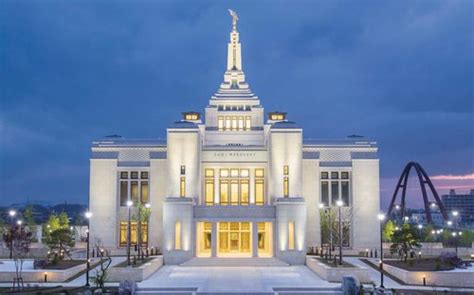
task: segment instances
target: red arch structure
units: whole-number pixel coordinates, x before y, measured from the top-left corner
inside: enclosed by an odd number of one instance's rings
[[[428,175],[420,164],[416,162],[409,162],[405,167],[400,177],[391,201],[390,204],[387,215],[390,216],[394,208],[395,203],[399,191],[401,188],[401,202],[400,206],[402,219],[405,215],[405,202],[407,186],[409,175],[412,168],[414,168],[417,174],[420,187],[422,193],[425,211],[428,223],[432,223],[432,218],[430,208],[430,204],[428,200],[427,190],[426,185],[427,184],[445,221],[448,221],[448,215],[441,201],[437,192]]]

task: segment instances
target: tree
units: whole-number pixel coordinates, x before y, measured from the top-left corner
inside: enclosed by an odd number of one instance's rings
[[[16,274],[16,278],[13,283],[14,289],[16,284],[19,290],[23,288],[22,272],[24,259],[26,255],[30,250],[30,246],[32,237],[32,233],[26,230],[23,226],[19,225],[15,225],[10,228],[3,236],[4,243],[7,245],[8,249],[12,251],[15,267]]]
[[[67,213],[63,211],[59,215],[59,216],[53,213],[49,216],[46,226],[45,243],[49,246],[50,250],[53,255],[53,262],[55,263],[60,260],[62,260],[66,255],[70,258],[69,254],[70,248],[74,246],[75,242],[73,233],[69,227],[69,219]]]
[[[142,232],[142,223],[146,223],[148,227],[148,222],[151,215],[151,209],[146,207],[140,202],[138,202],[136,206],[137,208],[137,214],[134,214],[132,219],[137,222],[137,240],[138,254],[138,259],[141,259],[142,255],[139,253],[143,253],[142,248],[142,239],[143,241]]]
[[[385,242],[391,242],[393,234],[394,234],[395,230],[395,224],[391,221],[393,220],[388,220],[385,224],[383,231],[383,238]]]
[[[392,244],[389,251],[393,254],[397,252],[406,263],[410,252],[420,248],[421,246],[418,241],[417,233],[406,221],[402,226],[400,230],[394,232],[392,239]]]
[[[25,223],[28,227],[32,227],[36,224],[35,223],[33,215],[33,207],[32,205],[28,205],[24,210],[22,216],[23,214],[24,221],[25,219]]]

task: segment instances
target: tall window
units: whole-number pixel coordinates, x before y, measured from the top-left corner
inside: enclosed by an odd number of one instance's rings
[[[324,171],[325,172],[321,172],[321,203],[327,205],[336,206],[336,202],[340,199],[343,203],[345,207],[350,205],[350,187],[349,172],[345,171],[341,172],[337,171],[328,172]]]
[[[214,169],[205,169],[205,204],[208,205],[213,205],[214,203]]]
[[[290,221],[288,224],[288,249],[290,250],[294,250],[295,248],[295,225],[294,221]]]
[[[255,169],[255,204],[258,205],[264,205],[264,169],[258,168],[259,169]]]
[[[127,242],[127,230],[128,222],[124,221],[120,221],[120,246],[122,247],[126,246]],[[142,222],[141,225],[141,234],[142,244],[147,244],[148,242],[148,225],[146,222]],[[131,222],[131,244],[137,244],[137,229],[138,227],[137,222]]]
[[[180,179],[180,197],[184,198],[186,195],[186,178],[185,176],[181,176]]]
[[[218,116],[218,130],[223,131],[239,131],[250,130],[251,118],[250,116]]]
[[[284,165],[283,171],[284,175],[283,184],[283,193],[284,197],[289,197],[289,169],[288,165]]]
[[[149,181],[148,183],[149,173],[146,171],[120,171],[120,183],[119,188],[120,206],[126,206],[127,201],[131,200],[135,203],[141,202],[142,203],[147,203],[149,200]]]
[[[224,117],[222,116],[218,116],[218,130],[220,131],[224,130]]]
[[[181,223],[180,221],[176,221],[175,226],[175,250],[181,250]]]
[[[185,165],[181,165],[180,168],[180,197],[184,198],[186,195],[186,176],[185,178],[186,170]]]
[[[220,203],[222,205],[229,205],[229,203],[232,205],[249,205],[249,169],[242,169],[232,168],[230,169],[220,169],[219,176]]]

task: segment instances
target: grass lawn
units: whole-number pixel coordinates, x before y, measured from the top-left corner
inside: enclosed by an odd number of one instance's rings
[[[340,266],[337,259],[336,264],[334,264],[332,260],[328,260],[327,262],[324,258],[316,257],[314,257],[314,259],[326,265],[326,266],[340,268],[354,268],[355,266],[347,262],[343,261],[343,264],[341,265]]]
[[[133,259],[131,259],[131,263],[130,267],[139,267],[146,263],[150,262],[155,257],[147,257],[149,258],[145,258],[142,260],[137,260],[135,266],[133,263]],[[124,261],[112,267],[128,267],[127,261]]]
[[[50,262],[43,267],[42,269],[59,270],[63,270],[82,264],[86,263],[86,260],[61,260],[54,264],[51,262]]]
[[[406,270],[411,271],[437,271],[452,270],[456,268],[450,264],[442,262],[434,258],[426,258],[419,260],[413,260],[405,262],[397,260],[384,260],[384,264],[386,264]]]

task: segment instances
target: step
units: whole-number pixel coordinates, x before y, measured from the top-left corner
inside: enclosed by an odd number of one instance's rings
[[[187,267],[287,267],[290,265],[276,258],[193,258],[181,264],[180,266]]]
[[[148,288],[138,288],[135,292],[134,294],[172,294],[191,295],[196,294],[196,292],[198,288],[190,287],[152,287]]]

